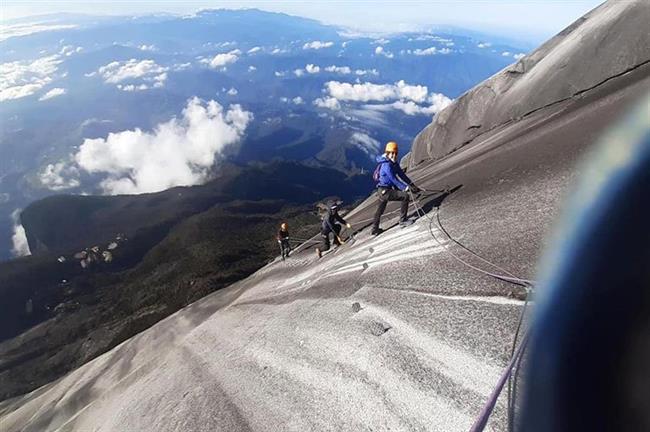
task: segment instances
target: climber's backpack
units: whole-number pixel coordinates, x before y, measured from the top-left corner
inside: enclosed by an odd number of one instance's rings
[[[375,169],[373,173],[373,179],[375,183],[378,183],[380,179],[380,177],[381,163],[379,163]]]

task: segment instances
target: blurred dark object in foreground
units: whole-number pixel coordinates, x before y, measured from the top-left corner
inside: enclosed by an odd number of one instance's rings
[[[605,137],[593,156],[583,168],[580,183],[564,215],[563,224],[553,252],[544,263],[535,319],[532,330],[523,409],[518,428],[525,432],[628,431],[650,431],[650,97],[646,97],[637,109]]]

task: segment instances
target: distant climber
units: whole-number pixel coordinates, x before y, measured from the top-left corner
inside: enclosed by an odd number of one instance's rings
[[[329,237],[330,233],[333,234],[333,241],[336,246],[341,245],[341,240],[339,235],[341,231],[342,227],[340,224],[346,225],[348,229],[352,226],[342,218],[338,212],[339,206],[337,202],[332,201],[328,203],[328,208],[327,212],[323,217],[321,229],[322,243],[322,248],[317,248],[316,251],[319,258],[323,255],[321,253],[330,249],[330,241]]]
[[[291,249],[290,247],[288,226],[286,222],[283,222],[278,230],[276,238],[280,247],[281,251],[281,255],[283,260],[288,257]]]
[[[420,190],[409,178],[401,168],[398,162],[398,146],[396,142],[390,141],[386,145],[384,154],[376,158],[378,164],[373,175],[373,178],[377,184],[377,193],[379,200],[378,206],[374,216],[374,221],[372,231],[372,235],[378,235],[383,231],[379,226],[381,217],[384,212],[389,201],[401,201],[400,226],[406,226],[412,224],[414,221],[407,218],[409,201],[411,194],[418,194]]]

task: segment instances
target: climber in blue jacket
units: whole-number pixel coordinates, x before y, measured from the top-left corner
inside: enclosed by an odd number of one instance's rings
[[[383,231],[379,226],[381,217],[384,212],[389,201],[401,201],[401,205],[400,226],[407,226],[414,222],[407,218],[409,200],[412,193],[417,193],[421,191],[409,178],[404,172],[397,161],[398,151],[398,146],[396,142],[391,141],[386,144],[384,155],[377,157],[378,165],[374,173],[373,177],[377,184],[377,192],[379,200],[378,206],[374,216],[374,221],[372,231],[372,235],[378,235]]]

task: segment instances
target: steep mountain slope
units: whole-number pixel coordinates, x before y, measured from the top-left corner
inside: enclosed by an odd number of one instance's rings
[[[441,245],[429,235],[428,219],[404,230],[395,227],[374,240],[365,230],[357,234],[355,241],[318,261],[310,249],[283,263],[276,261],[246,279],[198,301],[58,381],[0,405],[1,419],[9,430],[254,430],[356,430],[360,428],[453,431],[467,430],[507,360],[522,299],[520,289],[472,271],[456,262],[448,252],[461,253],[434,224],[433,231]],[[532,277],[545,232],[558,207],[562,195],[576,174],[573,164],[603,130],[640,93],[650,88],[647,74],[640,80],[624,77],[584,99],[537,113],[508,131],[518,138],[502,141],[481,152],[466,150],[412,173],[421,185],[432,188],[445,184],[464,186],[444,199],[440,208],[442,222],[450,234],[520,277]],[[374,209],[371,199],[348,218],[357,227],[365,226]],[[498,405],[491,430],[504,430],[504,406]],[[382,225],[390,226],[395,220],[393,212]],[[362,309],[355,314],[352,303],[359,302]]]
[[[436,212],[449,235],[520,278],[534,279],[536,263],[552,221],[577,175],[576,163],[606,129],[641,95],[650,91],[650,66],[646,63],[621,75],[612,70],[603,72],[609,79],[576,97],[556,102],[472,140],[471,144],[433,163],[420,163],[408,173],[418,184],[431,190],[450,184],[453,193],[423,200],[429,215],[407,229],[394,228],[395,213],[386,214],[382,226],[393,227],[377,238],[370,238],[367,227],[377,201],[371,197],[346,216],[356,229],[355,239],[318,261],[310,245],[285,263],[275,261],[249,277],[189,306],[64,377],[33,392],[0,404],[0,419],[8,430],[339,430],[412,430],[467,431],[508,359],[524,293],[523,289],[476,272],[453,257],[457,255],[479,267],[497,271],[484,262],[477,261],[452,242],[437,223]],[[505,430],[505,405],[501,400],[489,426],[493,430]],[[614,10],[608,5],[592,14],[592,18]],[[623,22],[632,19],[623,9],[616,18]],[[449,115],[460,124],[466,113]],[[600,64],[596,58],[584,68],[594,68]],[[648,47],[647,36],[638,47]]]
[[[318,225],[314,202],[327,197],[322,191],[332,188],[348,203],[371,189],[369,175],[347,177],[339,171],[304,166],[294,163],[274,163],[245,167],[226,167],[218,178],[203,186],[179,188],[148,195],[102,197],[61,195],[37,202],[26,210],[25,224],[36,255],[0,264],[0,341],[13,338],[4,345],[0,357],[0,399],[23,393],[55,379],[111,348],[193,301],[247,276],[268,262],[278,252],[274,236],[280,221],[288,221],[296,238],[307,237]],[[74,256],[97,245],[101,259],[90,264]],[[104,251],[110,253],[110,262],[103,259]]]
[[[440,113],[415,139],[412,150],[407,159],[411,168],[426,160],[436,160],[491,131],[504,127],[545,107],[571,99],[581,97],[583,93],[617,76],[647,65],[650,60],[650,45],[647,31],[642,30],[650,20],[650,3],[643,1],[621,2],[610,1],[605,3],[579,19],[532,53],[475,87],[459,98],[447,109]]]

